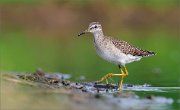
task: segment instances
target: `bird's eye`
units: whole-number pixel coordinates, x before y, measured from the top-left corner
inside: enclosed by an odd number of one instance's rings
[[[94,28],[97,28],[96,24]]]

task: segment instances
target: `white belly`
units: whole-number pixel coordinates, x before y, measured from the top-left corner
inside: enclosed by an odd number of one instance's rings
[[[134,56],[129,54],[127,55],[123,53],[118,49],[115,47],[113,47],[114,45],[103,47],[105,46],[99,46],[95,44],[96,51],[99,56],[108,61],[112,63],[124,65],[122,66],[126,65],[125,64],[140,60],[142,57],[138,56]]]

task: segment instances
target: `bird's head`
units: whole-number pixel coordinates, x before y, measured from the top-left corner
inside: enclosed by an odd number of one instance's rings
[[[102,27],[100,23],[98,22],[92,22],[91,24],[90,22],[88,29],[80,33],[78,36],[80,36],[88,32],[92,33],[96,33],[97,32],[102,31]]]

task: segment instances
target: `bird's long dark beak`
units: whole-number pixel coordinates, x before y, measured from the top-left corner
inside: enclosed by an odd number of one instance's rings
[[[79,34],[77,35],[80,36],[84,34],[86,33],[84,31]]]
[[[86,33],[87,32],[89,31],[86,30],[77,35],[80,36]]]

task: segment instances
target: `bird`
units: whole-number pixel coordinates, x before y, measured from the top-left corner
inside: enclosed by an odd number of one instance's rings
[[[122,92],[122,88],[123,80],[125,76],[128,76],[128,71],[126,67],[126,64],[141,60],[142,58],[151,56],[156,55],[156,53],[151,51],[145,50],[142,49],[134,46],[125,41],[112,37],[103,35],[103,32],[101,24],[98,22],[92,22],[91,24],[90,22],[88,29],[85,29],[87,30],[81,32],[78,36],[82,36],[84,34],[88,33],[92,33],[94,36],[94,46],[98,55],[105,60],[117,65],[120,71],[120,73],[109,73],[102,77],[100,80],[96,81],[96,83],[102,83],[105,79],[107,84],[108,83],[108,79],[114,76],[118,76],[122,78],[120,78],[120,82],[119,89],[120,93]],[[125,67],[124,68],[123,70],[121,66]]]

